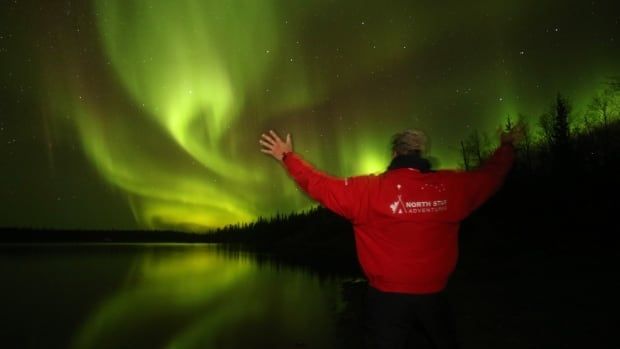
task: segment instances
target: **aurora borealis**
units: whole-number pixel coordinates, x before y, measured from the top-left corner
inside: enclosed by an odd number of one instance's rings
[[[296,150],[323,170],[343,176],[382,171],[389,162],[388,137],[404,128],[417,127],[426,130],[432,141],[431,153],[445,168],[459,165],[458,142],[474,129],[489,133],[507,117],[527,116],[533,123],[560,91],[572,100],[575,119],[608,77],[620,76],[620,11],[614,1],[536,1],[418,2],[300,1],[98,0],[66,1],[12,1],[3,3],[0,16],[0,134],[2,165],[2,226],[26,226],[64,228],[170,228],[194,231],[300,210],[312,205],[273,161],[259,152],[258,136],[268,128],[291,133]]]

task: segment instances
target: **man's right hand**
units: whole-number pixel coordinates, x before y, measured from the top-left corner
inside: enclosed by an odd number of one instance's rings
[[[282,141],[280,137],[273,130],[269,130],[269,134],[262,134],[259,142],[263,147],[260,151],[264,153],[273,156],[276,160],[282,161],[284,154],[294,151],[293,150],[292,142],[290,134],[287,134],[286,141]]]

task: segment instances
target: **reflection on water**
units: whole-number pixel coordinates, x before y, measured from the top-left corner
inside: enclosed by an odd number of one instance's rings
[[[0,267],[6,286],[2,291],[3,309],[8,309],[2,323],[4,344],[18,344],[22,347],[129,348],[328,348],[337,347],[336,324],[341,294],[338,279],[322,278],[300,271],[257,262],[251,255],[226,253],[211,245],[148,245],[102,245],[16,246],[0,248]]]

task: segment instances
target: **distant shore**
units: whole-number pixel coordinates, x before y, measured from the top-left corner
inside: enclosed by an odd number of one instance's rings
[[[160,242],[164,243],[175,242],[217,242],[211,240],[208,234],[200,234],[171,231],[124,230],[72,230],[24,228],[16,228],[6,227],[0,229],[0,244],[13,243],[96,243],[121,242],[151,243]]]

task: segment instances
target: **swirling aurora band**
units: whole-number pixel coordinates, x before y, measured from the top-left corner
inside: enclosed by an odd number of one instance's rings
[[[321,168],[340,176],[382,171],[389,159],[388,144],[390,134],[410,126],[426,129],[433,140],[433,155],[441,160],[442,168],[458,164],[458,141],[474,128],[490,132],[508,115],[523,113],[531,116],[544,110],[558,91],[569,93],[578,106],[591,96],[603,78],[617,73],[617,44],[604,47],[592,39],[617,24],[594,17],[581,21],[600,25],[590,36],[579,36],[570,26],[571,16],[548,18],[557,4],[552,1],[537,4],[537,13],[527,13],[527,2],[460,4],[447,7],[404,2],[395,4],[318,1],[301,5],[286,1],[112,0],[97,0],[59,9],[52,3],[41,5],[39,25],[48,33],[38,44],[41,61],[41,92],[53,141],[75,128],[83,151],[105,181],[126,195],[138,226],[153,228],[176,228],[195,231],[253,220],[258,217],[308,208],[311,204],[273,163],[258,151],[258,135],[271,128],[293,134],[297,150]],[[575,47],[590,47],[591,55],[564,59],[559,65],[553,56],[574,52]]]

